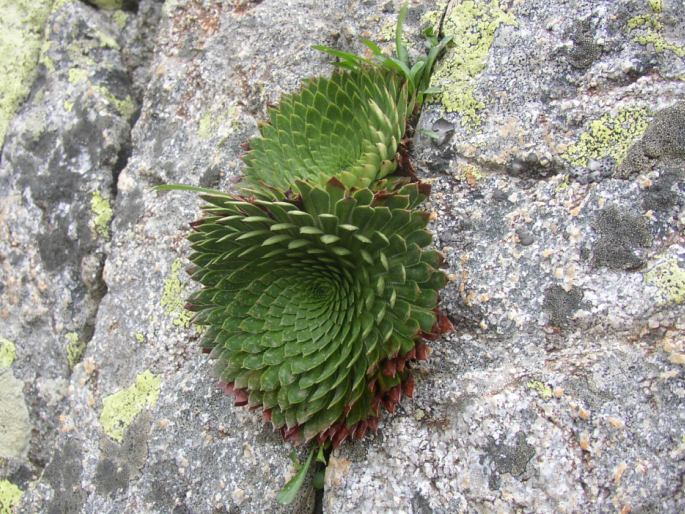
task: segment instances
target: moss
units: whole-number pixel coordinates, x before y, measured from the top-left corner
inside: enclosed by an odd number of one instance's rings
[[[0,480],[0,514],[10,514],[14,511],[14,507],[18,505],[23,494],[21,489],[7,480]]]
[[[88,77],[88,71],[80,68],[71,68],[68,72],[68,79],[71,84],[75,85],[83,81],[87,81]]]
[[[649,124],[649,112],[643,108],[626,108],[620,110],[616,116],[606,114],[591,122],[588,130],[581,135],[578,142],[571,145],[565,153],[561,155],[563,159],[577,166],[586,167],[590,160],[612,157],[618,165],[622,162],[631,146],[643,135]]]
[[[68,332],[65,336],[68,342],[66,346],[67,360],[69,367],[73,369],[75,365],[81,361],[86,349],[86,343],[80,339],[77,333],[73,332]]]
[[[99,419],[105,433],[114,440],[122,442],[125,431],[139,413],[146,407],[150,408],[155,406],[160,393],[161,378],[147,370],[136,377],[134,384],[103,399],[103,408]]]
[[[497,30],[502,24],[515,26],[517,22],[513,16],[502,9],[498,0],[487,2],[480,0],[465,0],[453,8],[444,21],[443,28],[444,34],[453,36],[453,42],[433,73],[431,85],[442,89],[440,99],[446,111],[459,113],[462,117],[462,125],[474,128],[481,124],[480,112],[485,106],[484,102],[476,97],[475,92],[477,78],[485,68],[488,54]]]
[[[16,348],[15,344],[11,341],[7,339],[0,337],[0,369],[5,368],[9,368],[13,363],[16,357]]]
[[[109,225],[113,216],[113,212],[108,199],[102,196],[99,191],[95,191],[91,198],[91,212],[93,216],[92,222],[96,233],[105,238],[109,238]]]
[[[544,400],[548,400],[552,398],[553,394],[552,389],[545,384],[541,382],[536,380],[528,381],[526,385],[528,389],[536,391]]]
[[[679,266],[676,258],[672,258],[667,261],[657,266],[645,274],[644,276],[647,283],[657,286],[662,296],[665,300],[679,305],[685,301],[685,270]]]
[[[17,110],[28,94],[35,75],[35,69],[37,65],[43,41],[43,34],[45,23],[50,12],[52,0],[0,0],[0,69],[2,80],[0,84],[0,146],[2,146],[9,123]]]
[[[632,18],[628,21],[627,26],[628,31],[633,35],[632,39],[637,43],[644,46],[652,45],[656,53],[661,53],[665,51],[669,51],[680,57],[685,57],[685,46],[678,45],[667,41],[662,34],[663,24],[659,18],[663,11],[663,4],[662,0],[648,0],[648,4],[653,13],[639,15]]]
[[[177,258],[172,264],[171,271],[164,283],[161,304],[166,314],[172,317],[172,321],[174,325],[185,328],[189,326],[192,313],[184,308],[185,302],[185,290],[186,284],[180,280],[180,274],[182,267],[182,262]]]
[[[112,16],[113,20],[119,29],[123,29],[126,24],[128,20],[128,14],[125,12],[121,10],[117,10]]]

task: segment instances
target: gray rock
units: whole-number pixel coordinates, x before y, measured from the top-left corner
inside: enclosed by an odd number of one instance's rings
[[[136,104],[129,94],[130,83],[121,59],[114,24],[101,14],[81,2],[61,2],[49,15],[45,31],[46,37],[31,94],[9,127],[0,160],[0,301],[1,335],[15,343],[17,356],[12,371],[23,384],[31,422],[29,451],[25,458],[3,462],[1,473],[11,473],[24,466],[37,474],[48,461],[52,453],[70,370],[79,360],[94,329],[94,321],[99,302],[106,290],[101,275],[109,240],[110,201],[115,191],[116,176],[130,148],[130,121]],[[11,416],[10,410],[0,416]]]
[[[462,31],[471,28],[488,51],[481,57],[472,38],[454,59],[483,59],[473,75],[454,73],[443,84],[456,90],[448,100],[461,99],[454,113],[439,104],[424,109],[418,127],[429,129],[441,118],[457,126],[447,152],[420,138],[414,151],[424,177],[432,179],[435,245],[446,255],[453,281],[441,294],[441,303],[456,326],[456,332],[434,343],[430,362],[419,367],[415,399],[404,399],[399,413],[387,418],[364,452],[347,445],[334,452],[327,472],[324,505],[325,512],[613,512],[680,512],[685,506],[682,487],[685,421],[677,412],[683,390],[680,333],[685,327],[683,276],[685,249],[678,236],[684,228],[683,193],[676,132],[658,128],[677,126],[679,104],[685,97],[683,83],[636,78],[650,67],[669,77],[683,69],[671,53],[638,42],[642,29],[627,30],[628,21],[643,14],[671,20],[675,27],[685,23],[682,11],[664,1],[664,13],[654,13],[643,3],[590,2],[556,3],[530,2],[496,8],[477,1],[480,16],[473,20],[461,2],[449,2],[447,15]],[[610,179],[647,139],[664,159],[632,180]],[[664,28],[664,37],[683,48],[683,38]]]
[[[416,366],[415,399],[404,399],[394,416],[386,416],[377,435],[334,451],[326,473],[323,508],[327,512],[681,512],[685,507],[682,485],[685,423],[680,407],[683,395],[685,269],[682,133],[684,15],[673,2],[624,2],[577,0],[566,2],[483,2],[413,2],[406,30],[412,53],[420,51],[419,31],[430,24],[456,42],[439,63],[434,82],[446,91],[420,113],[413,155],[420,177],[432,181],[435,244],[446,256],[451,282],[441,295],[442,306],[457,330],[432,343],[431,359]],[[242,170],[240,145],[253,135],[268,106],[308,77],[331,73],[330,59],[310,48],[317,42],[359,52],[363,36],[392,48],[396,6],[387,1],[276,1],[141,0],[124,12],[106,0],[97,8],[75,1],[60,2],[48,21],[48,38],[29,97],[9,127],[0,163],[0,337],[16,342],[17,356],[10,370],[0,370],[2,404],[16,412],[10,431],[0,410],[0,449],[12,452],[0,465],[0,476],[24,490],[19,512],[312,512],[315,492],[308,481],[295,505],[283,509],[274,502],[278,489],[294,471],[287,445],[263,423],[259,414],[237,407],[219,390],[183,302],[194,287],[185,273],[188,223],[198,215],[199,200],[192,194],[153,192],[155,184],[180,183],[231,190]],[[111,225],[101,199],[93,200],[96,191],[111,203]],[[85,352],[71,371],[67,358]],[[421,130],[439,132],[437,143]]]

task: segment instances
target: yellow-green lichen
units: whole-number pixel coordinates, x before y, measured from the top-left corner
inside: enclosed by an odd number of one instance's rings
[[[113,216],[113,212],[108,199],[102,196],[102,195],[99,191],[95,191],[91,198],[91,212],[93,217],[92,221],[95,232],[105,238],[109,238],[109,225]]]
[[[143,344],[145,340],[145,338],[144,334],[140,332],[136,332],[134,335],[134,336],[136,340],[139,344]]]
[[[220,139],[224,139],[235,132],[239,127],[239,109],[235,104],[231,104],[226,107],[205,112],[200,119],[198,126],[198,134],[201,138],[206,140],[216,137]]]
[[[644,46],[652,45],[655,52],[660,53],[665,51],[669,51],[680,57],[685,57],[685,46],[675,44],[666,40],[662,33],[663,25],[659,18],[663,11],[663,4],[662,0],[648,0],[648,5],[654,13],[638,15],[630,19],[627,24],[628,31],[632,34],[632,39],[637,43]]]
[[[74,106],[74,102],[69,100],[65,100],[63,103],[63,106],[66,112],[72,112]]]
[[[428,26],[432,27],[435,34],[438,34],[440,29],[439,24],[440,21],[447,5],[447,0],[440,0],[435,4],[435,9],[425,12],[421,17],[420,22],[422,27]]]
[[[135,104],[131,96],[127,95],[124,99],[120,99],[115,96],[104,86],[96,86],[94,89],[107,101],[114,107],[119,114],[128,120],[130,120],[135,112],[136,108]]]
[[[395,40],[396,26],[396,19],[392,20],[388,20],[381,28],[378,35],[378,40],[381,42],[387,42]]]
[[[657,286],[664,300],[677,304],[682,304],[685,300],[685,270],[679,266],[676,258],[672,258],[655,267],[644,275],[646,282]]]
[[[67,340],[66,348],[67,360],[69,367],[73,369],[75,365],[81,361],[86,349],[86,343],[80,339],[76,332],[70,332],[64,335]]]
[[[192,313],[185,309],[185,290],[186,284],[181,281],[180,275],[182,267],[182,263],[180,259],[176,259],[172,264],[171,271],[164,282],[161,304],[166,314],[170,316],[174,325],[185,328],[189,326]]]
[[[43,33],[45,24],[51,8],[52,0],[0,0],[0,73],[2,77],[0,84],[0,148],[4,140],[8,125],[18,108],[27,96],[34,78],[43,41]]]
[[[0,336],[0,369],[7,368],[11,367],[16,357],[16,348],[15,344],[11,341]]]
[[[123,29],[126,24],[128,20],[128,15],[125,11],[119,10],[118,10],[112,16],[113,20],[119,29]]]
[[[474,128],[481,124],[480,112],[486,104],[475,96],[477,78],[485,68],[489,51],[495,37],[496,30],[502,25],[517,25],[514,16],[501,8],[499,0],[465,0],[453,7],[444,20],[443,25],[443,34],[453,36],[453,41],[432,75],[431,86],[441,88],[442,92],[439,96],[442,104],[447,111],[459,113],[462,117],[462,125]]]
[[[138,414],[146,407],[150,408],[155,406],[160,393],[161,378],[147,370],[137,376],[133,385],[104,398],[102,411],[99,419],[105,433],[114,440],[121,442],[127,428]]]
[[[115,38],[103,32],[99,31],[96,34],[96,35],[103,48],[108,48],[117,50],[120,49],[120,45],[118,43]]]
[[[663,10],[663,0],[648,0],[648,3],[652,10],[656,13],[661,13]]]
[[[562,192],[564,191],[570,187],[570,177],[569,175],[565,175],[558,185],[556,186],[555,191],[558,192]]]
[[[466,181],[470,186],[474,186],[484,177],[482,170],[479,166],[469,164],[458,166],[456,176],[457,180]]]
[[[123,6],[123,0],[91,0],[92,3],[101,8],[106,9],[121,9]]]
[[[83,81],[87,81],[88,77],[88,71],[80,68],[71,68],[68,72],[68,79],[71,84],[75,85]]]
[[[6,480],[0,480],[0,514],[11,514],[14,512],[14,508],[19,504],[23,494],[22,490],[14,484]]]
[[[536,391],[544,400],[548,400],[552,398],[553,393],[551,388],[545,384],[541,382],[536,380],[531,381],[527,382],[526,387],[531,390]]]
[[[571,145],[561,157],[567,161],[577,166],[583,167],[587,166],[590,160],[597,160],[606,157],[612,157],[618,165],[622,162],[631,146],[643,135],[649,124],[649,112],[643,108],[624,108],[619,111],[617,115],[613,116],[606,114],[591,122],[588,130],[581,135],[579,141]]]

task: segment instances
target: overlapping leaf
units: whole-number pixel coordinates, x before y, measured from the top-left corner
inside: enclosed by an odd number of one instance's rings
[[[349,71],[338,70],[329,78],[313,78],[297,93],[283,96],[278,107],[270,110],[270,122],[261,127],[261,136],[250,140],[250,149],[244,158],[246,165],[245,177],[242,187],[258,193],[264,185],[283,191],[289,190],[298,179],[322,185],[334,176],[347,187],[368,187],[372,182],[393,172],[396,168],[395,155],[405,129],[407,113],[407,87],[399,75],[377,66],[368,65]]]
[[[190,298],[190,309],[197,311],[195,322],[207,326],[203,344],[217,360],[216,370],[227,390],[236,394],[237,403],[263,407],[266,417],[287,435],[338,443],[351,433],[359,436],[376,421],[381,403],[392,411],[402,392],[412,387],[405,361],[421,357],[420,335],[434,331],[438,291],[447,280],[438,267],[441,261],[440,253],[425,248],[431,243],[426,214],[413,208],[424,198],[418,184],[407,184],[396,190],[379,193],[366,188],[350,191],[335,179],[320,187],[299,181],[295,185],[301,196],[292,202],[243,199],[222,194],[205,194],[204,217],[193,226],[191,259],[196,267],[191,276],[205,287]]]

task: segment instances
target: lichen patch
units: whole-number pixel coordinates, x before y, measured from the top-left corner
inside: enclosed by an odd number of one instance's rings
[[[95,191],[91,198],[91,211],[93,216],[92,223],[96,233],[105,238],[109,238],[109,225],[113,216],[113,212],[109,200],[102,195],[99,191]]]
[[[454,39],[432,75],[431,86],[443,89],[439,97],[446,111],[458,113],[462,116],[462,125],[474,128],[481,124],[479,112],[486,107],[484,101],[478,98],[475,92],[477,77],[485,70],[488,54],[494,40],[497,29],[502,25],[516,26],[517,22],[513,15],[505,11],[500,5],[499,0],[488,2],[481,0],[467,0],[454,6],[445,18],[443,28],[444,34]]]
[[[50,12],[52,0],[0,0],[0,64],[0,73],[3,77],[0,83],[0,147],[1,147],[10,121],[30,90],[43,42],[44,25]]]
[[[16,357],[16,349],[15,344],[11,341],[7,339],[0,337],[0,369],[5,368],[10,368]]]
[[[662,296],[665,301],[680,304],[685,301],[685,270],[679,266],[676,258],[672,258],[657,266],[645,274],[645,279],[647,283],[657,286]]]
[[[23,495],[22,490],[14,484],[6,480],[0,480],[0,514],[10,514],[14,511],[14,507],[18,505]]]
[[[623,108],[616,115],[606,114],[591,122],[587,131],[582,134],[577,142],[571,145],[561,157],[572,164],[581,167],[586,167],[591,160],[599,160],[606,157],[612,157],[616,163],[620,165],[631,147],[645,132],[649,125],[649,112],[644,108]]]
[[[155,406],[160,393],[161,383],[161,378],[147,370],[136,377],[134,384],[103,399],[103,408],[100,417],[100,423],[105,433],[113,439],[119,442],[123,441],[125,431],[133,421],[136,416],[146,407],[151,408]]]
[[[180,275],[182,267],[182,263],[180,259],[176,259],[172,264],[171,271],[164,282],[162,297],[160,303],[166,314],[170,316],[174,325],[185,328],[189,326],[192,313],[185,309],[185,292],[186,284],[181,281]]]

